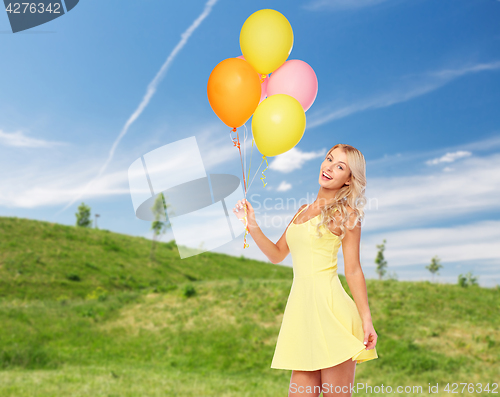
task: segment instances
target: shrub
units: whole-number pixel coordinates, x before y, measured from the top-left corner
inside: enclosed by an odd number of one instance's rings
[[[474,277],[471,272],[466,273],[468,274],[462,275],[464,274],[459,274],[458,279],[458,285],[460,285],[462,287],[466,287],[474,285],[478,285],[477,278],[478,277]]]
[[[196,295],[196,291],[195,288],[191,285],[187,285],[184,287],[183,294],[186,298]]]
[[[81,279],[79,275],[75,274],[71,273],[73,274],[69,274],[65,277],[69,280],[72,281],[81,281]]]

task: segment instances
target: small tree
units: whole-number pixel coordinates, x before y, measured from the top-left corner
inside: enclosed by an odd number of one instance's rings
[[[393,271],[393,272],[388,273],[387,275],[387,279],[392,280],[396,280],[396,281],[398,280],[398,276],[396,272]]]
[[[477,281],[477,277],[474,277],[470,271],[465,275],[461,274],[459,274],[458,279],[458,285],[460,285],[462,287],[466,287],[479,284],[478,283]]]
[[[384,239],[382,244],[376,246],[379,250],[376,257],[375,262],[377,265],[376,271],[378,274],[380,280],[386,274],[387,268],[387,262],[384,257],[384,253],[386,240]]]
[[[171,226],[169,222],[164,222],[160,220],[167,212],[167,205],[163,193],[160,193],[156,198],[153,206],[151,209],[155,217],[155,219],[152,223],[150,231],[153,230],[153,236],[152,245],[150,253],[150,259],[154,261],[154,255],[156,246],[157,238],[159,239],[161,234],[165,233],[167,229]]]
[[[432,280],[434,283],[434,277],[435,273],[439,274],[439,269],[443,267],[440,263],[440,260],[438,256],[436,254],[431,260],[431,261],[430,265],[426,266],[426,270],[427,268],[432,274]]]
[[[83,227],[91,227],[92,221],[90,220],[91,214],[90,215],[91,208],[82,202],[80,206],[78,207],[78,211],[79,212],[75,213],[77,219],[76,224],[76,226]]]

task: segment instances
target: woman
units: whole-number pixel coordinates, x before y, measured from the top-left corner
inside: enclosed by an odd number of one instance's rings
[[[247,221],[250,234],[257,245],[273,264],[280,263],[291,251],[294,277],[277,342],[271,368],[292,370],[288,396],[318,396],[322,391],[324,396],[351,396],[356,364],[378,358],[376,350],[377,335],[373,326],[367,296],[366,284],[359,260],[359,248],[362,222],[364,214],[366,178],[364,156],[352,146],[338,143],[329,151],[320,167],[319,180],[320,188],[316,199],[312,204],[302,206],[287,227],[279,241],[275,244],[264,235],[257,223],[252,205],[245,199],[239,201],[233,210],[239,220]],[[354,300],[344,290],[337,275],[337,254],[341,244],[344,258],[344,273]]]

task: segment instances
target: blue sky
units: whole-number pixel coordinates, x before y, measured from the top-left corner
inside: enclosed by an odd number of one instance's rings
[[[229,129],[215,116],[207,100],[206,87],[211,70],[223,59],[240,56],[239,32],[247,17],[259,9],[274,8],[286,16],[294,31],[294,44],[289,59],[300,59],[312,65],[320,82],[316,101],[306,113],[307,125],[303,138],[293,150],[269,160],[265,188],[257,175],[246,196],[253,203],[268,201],[268,207],[260,212],[274,221],[262,230],[275,243],[301,204],[313,201],[318,191],[318,169],[327,150],[338,143],[347,143],[361,150],[367,161],[367,206],[361,244],[361,262],[367,278],[375,277],[376,246],[385,238],[388,269],[402,280],[430,280],[430,274],[424,267],[437,254],[444,266],[436,280],[455,283],[459,273],[473,272],[484,287],[500,284],[500,25],[500,0],[414,1],[400,0],[210,1],[171,2],[161,0],[121,1],[82,0],[70,13],[49,23],[12,35],[6,13],[0,13],[0,52],[2,59],[0,83],[0,214],[73,225],[78,205],[83,201],[100,215],[98,226],[115,232],[151,238],[150,224],[134,217],[126,170],[135,159],[156,148],[195,135],[207,173],[228,173],[242,177],[239,153],[229,140]],[[214,251],[267,260],[249,236],[250,247],[243,250],[243,236]],[[254,148],[251,177],[262,160]],[[293,204],[283,209],[278,203],[289,198]],[[170,230],[162,241],[174,238]],[[282,263],[291,266],[290,255]],[[338,272],[344,273],[341,259]]]

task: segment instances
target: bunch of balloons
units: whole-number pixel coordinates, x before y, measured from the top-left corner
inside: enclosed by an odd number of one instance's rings
[[[273,9],[262,9],[249,16],[243,25],[240,34],[240,47],[243,55],[223,60],[214,68],[209,77],[207,89],[209,102],[216,115],[231,129],[230,136],[233,143],[241,152],[239,137],[233,138],[231,134],[246,123],[252,115],[252,150],[254,141],[261,154],[267,166],[267,157],[276,156],[286,152],[296,146],[303,136],[306,125],[305,113],[312,105],[317,95],[318,83],[315,72],[306,62],[299,60],[287,60],[293,46],[293,33],[291,25],[284,15]],[[242,160],[243,178],[246,198],[248,180],[245,177],[246,161]],[[266,166],[260,179],[265,179],[264,173]]]

